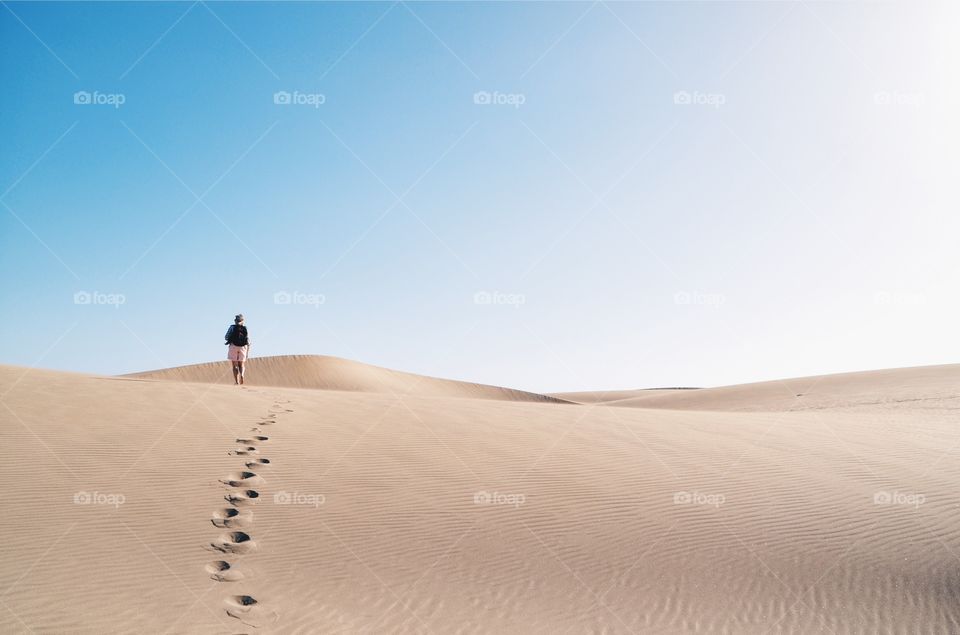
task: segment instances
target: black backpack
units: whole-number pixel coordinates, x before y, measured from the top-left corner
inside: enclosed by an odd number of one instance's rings
[[[230,330],[228,342],[236,346],[248,346],[248,335],[247,328],[243,325],[233,325]]]

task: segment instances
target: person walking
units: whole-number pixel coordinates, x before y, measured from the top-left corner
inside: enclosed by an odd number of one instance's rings
[[[225,345],[228,345],[228,358],[232,363],[234,380],[236,385],[242,385],[244,382],[245,363],[247,359],[250,346],[250,342],[247,328],[244,323],[244,317],[242,313],[235,316],[234,324],[230,325],[225,335]]]

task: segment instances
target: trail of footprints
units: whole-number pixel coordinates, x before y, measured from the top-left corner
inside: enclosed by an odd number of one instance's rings
[[[260,493],[257,488],[267,483],[259,472],[271,465],[271,459],[261,456],[261,447],[270,440],[263,432],[263,427],[276,424],[278,415],[294,411],[285,407],[289,400],[276,400],[266,415],[250,431],[250,435],[236,439],[237,447],[228,453],[242,458],[242,467],[219,480],[228,489],[224,497],[226,505],[214,511],[210,522],[223,532],[207,547],[221,558],[209,562],[205,568],[211,579],[220,582],[239,582],[246,578],[238,566],[244,555],[257,551],[259,547],[250,532],[254,519],[253,506],[259,502]],[[276,620],[276,612],[264,608],[253,596],[241,594],[227,596],[224,605],[225,612],[245,624],[256,628],[266,622]]]

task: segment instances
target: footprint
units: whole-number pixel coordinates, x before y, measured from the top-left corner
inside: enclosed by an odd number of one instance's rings
[[[271,464],[270,459],[264,458],[259,458],[251,460],[245,463],[245,466],[249,469],[257,468],[261,467],[265,467]]]
[[[261,430],[259,427],[255,426],[250,429],[251,432],[261,432]]]
[[[228,604],[235,607],[247,607],[255,605],[258,603],[257,600],[250,596],[244,595],[238,595],[234,596],[228,600]]]
[[[224,553],[245,554],[257,549],[257,544],[252,539],[250,535],[241,531],[236,531],[222,534],[216,542],[211,543],[211,547],[216,550]]]
[[[217,560],[210,563],[205,567],[206,571],[211,574],[211,579],[221,582],[228,582],[240,580],[244,577],[243,574],[233,568],[229,562],[222,560]]]
[[[218,521],[228,521],[235,518],[241,514],[239,510],[232,508],[223,508],[225,509],[218,510],[213,513],[213,520]]]
[[[231,474],[220,482],[233,487],[246,487],[263,484],[264,480],[255,473],[248,471],[240,471]]]
[[[240,456],[251,456],[259,454],[259,450],[254,446],[243,446],[245,447],[240,447],[235,450],[228,452],[228,454]]]
[[[252,490],[246,490],[242,492],[233,492],[224,497],[227,501],[236,506],[243,506],[255,504],[258,500],[259,496],[259,492]]]
[[[236,442],[241,444],[250,446],[255,444],[259,442],[263,442],[268,441],[269,437],[259,435],[248,438],[237,438]]]
[[[212,514],[211,521],[216,527],[223,528],[238,528],[248,526],[252,521],[252,512],[248,510],[241,510],[234,508],[223,508],[216,511]]]
[[[225,601],[226,607],[226,613],[230,616],[240,620],[243,623],[250,626],[257,627],[264,623],[271,623],[276,622],[278,616],[275,611],[264,609],[260,603],[254,598],[248,595],[233,595]]]

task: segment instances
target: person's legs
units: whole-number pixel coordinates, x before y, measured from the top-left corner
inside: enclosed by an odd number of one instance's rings
[[[240,386],[244,384],[245,367],[245,363],[247,359],[249,348],[249,346],[237,347],[237,353],[238,377]]]
[[[240,363],[236,361],[232,362],[232,367],[235,384],[239,385],[241,383],[240,378]]]

